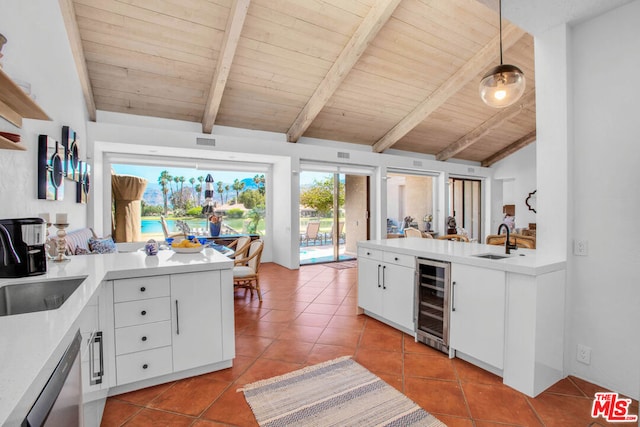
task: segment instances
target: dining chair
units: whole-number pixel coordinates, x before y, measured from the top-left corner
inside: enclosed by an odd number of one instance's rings
[[[160,220],[165,240],[168,238],[184,237],[184,233],[169,233],[168,226],[166,222],[165,217],[161,214],[160,219]]]
[[[445,234],[447,235],[438,236],[437,239],[440,240],[449,240],[465,242],[469,242],[469,240],[466,236],[462,235],[454,234]]]
[[[409,227],[411,228],[405,228],[403,231],[405,237],[408,238],[422,238],[423,236],[421,231],[415,228]]]
[[[309,244],[310,239],[315,243],[316,241],[323,242],[323,238],[319,231],[320,225],[320,221],[316,221],[312,222],[308,222],[305,233],[301,235],[301,243],[304,241],[308,247]]]
[[[259,281],[259,271],[261,256],[263,250],[264,242],[259,239],[251,242],[249,246],[248,252],[246,257],[238,258],[234,259],[233,278],[234,288],[238,287],[247,289],[251,292],[251,296],[253,296],[253,291],[256,290],[258,295],[259,301],[262,301],[262,298]]]
[[[234,250],[234,254],[233,257],[234,259],[246,257],[250,246],[251,240],[250,236],[240,236],[228,245],[227,247]]]

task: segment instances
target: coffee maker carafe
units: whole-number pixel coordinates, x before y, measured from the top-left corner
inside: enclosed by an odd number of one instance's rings
[[[47,234],[45,221],[40,218],[20,218],[18,219],[0,219],[0,277],[20,277],[38,275],[46,273],[47,269],[45,242]]]

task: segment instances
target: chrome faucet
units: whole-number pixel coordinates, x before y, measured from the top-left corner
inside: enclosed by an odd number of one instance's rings
[[[510,254],[510,250],[517,250],[517,246],[515,243],[515,236],[514,239],[514,243],[512,246],[510,243],[510,233],[508,225],[507,225],[503,223],[499,226],[497,233],[500,234],[503,227],[506,229],[505,250],[505,254]]]

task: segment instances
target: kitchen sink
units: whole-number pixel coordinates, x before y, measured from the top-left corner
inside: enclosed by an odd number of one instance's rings
[[[84,277],[60,280],[50,280],[7,285],[0,288],[0,316],[4,316],[20,314],[40,311],[53,310],[60,308],[86,278]]]
[[[509,258],[509,256],[507,255],[502,255],[496,254],[489,253],[485,254],[473,255],[473,256],[486,259],[498,260],[500,259]]]

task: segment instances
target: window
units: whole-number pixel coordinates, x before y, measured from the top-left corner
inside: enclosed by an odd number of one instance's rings
[[[208,170],[181,167],[126,164],[111,164],[114,175],[131,175],[144,178],[147,182],[141,201],[140,218],[135,221],[140,221],[142,241],[150,239],[164,239],[161,216],[165,218],[169,233],[178,233],[177,220],[184,221],[194,234],[209,235],[208,217],[202,213],[207,187],[207,175],[211,176],[212,199],[215,214],[223,218],[220,235],[228,235],[252,233],[264,235],[266,210],[265,183],[266,179],[264,169],[258,166],[255,170],[246,169],[240,166],[235,171],[226,164],[224,170]],[[114,200],[114,207],[118,209],[118,201]],[[114,228],[122,226],[116,222]],[[116,214],[115,218],[122,217]]]
[[[434,177],[426,175],[399,173],[387,173],[387,235],[402,234],[403,228],[412,227],[425,231],[433,231],[434,197]]]

